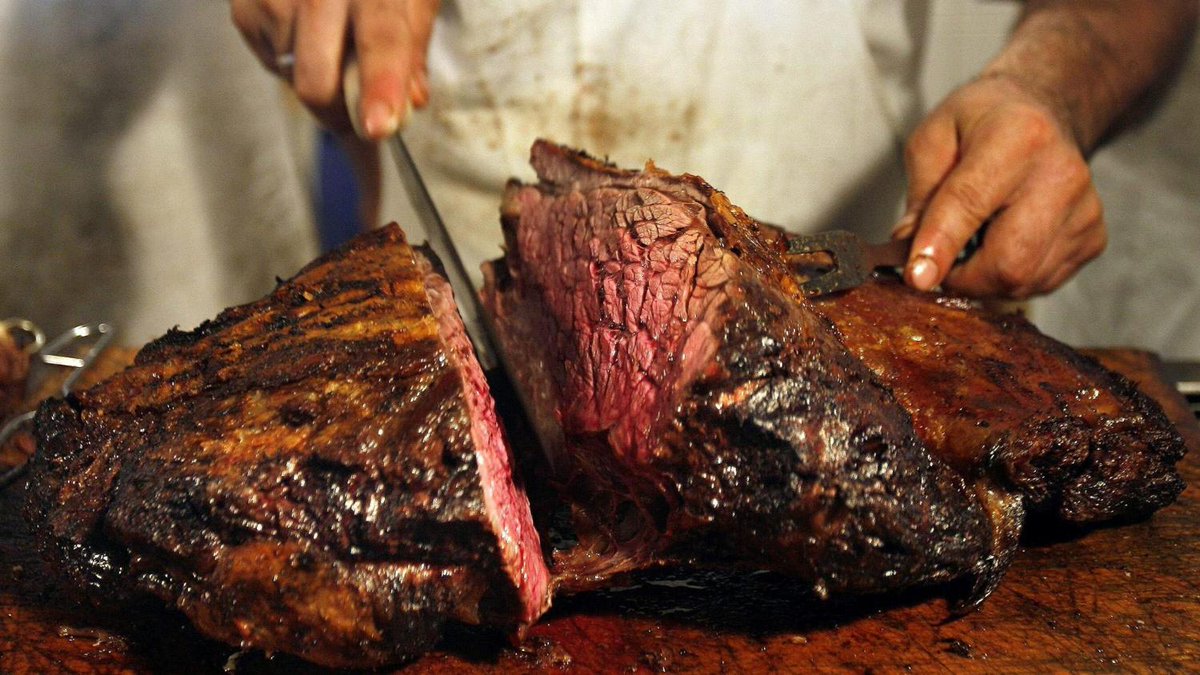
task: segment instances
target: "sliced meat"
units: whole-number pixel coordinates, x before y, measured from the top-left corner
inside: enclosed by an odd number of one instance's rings
[[[184,612],[202,632],[235,645],[292,653],[330,667],[369,667],[396,661],[431,647],[447,620],[514,630],[533,621],[548,607],[548,573],[523,490],[513,482],[511,458],[482,374],[466,339],[449,287],[426,258],[409,247],[394,225],[360,237],[344,248],[315,261],[260,301],[230,309],[191,332],[173,331],[143,348],[134,366],[91,389],[42,405],[35,424],[40,447],[33,463],[27,511],[43,547],[74,584],[99,601],[133,602],[150,595]]]
[[[1020,495],[1032,517],[1056,519],[1079,525],[1145,515],[1173,501],[1184,487],[1174,465],[1185,453],[1183,440],[1157,404],[1121,376],[1038,331],[1019,315],[993,315],[962,299],[918,292],[894,280],[879,279],[858,288],[818,299],[816,309],[834,322],[843,341],[913,417],[918,436],[938,455],[966,477],[988,481],[997,489]]]
[[[820,592],[874,592],[970,577],[985,592],[1007,560],[998,543],[990,505],[952,469],[926,452],[898,402],[840,342],[824,319],[795,294],[795,283],[777,252],[760,238],[756,224],[695,176],[671,176],[650,166],[643,172],[622,171],[548,142],[536,143],[531,159],[541,181],[535,185],[510,184],[502,207],[507,255],[486,268],[484,298],[517,387],[522,389],[560,491],[572,503],[581,546],[557,562],[556,574],[567,590],[598,585],[613,574],[675,560],[775,569],[799,576]]]

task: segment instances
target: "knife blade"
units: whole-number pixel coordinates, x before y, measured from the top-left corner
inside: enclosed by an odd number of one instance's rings
[[[498,365],[488,329],[484,321],[485,316],[480,299],[424,181],[400,133],[395,133],[388,140],[402,183],[417,217],[424,229],[427,237],[427,244],[442,262],[444,271],[453,291],[467,332],[475,348],[477,358],[485,371]]]
[[[388,138],[386,144],[391,151],[402,185],[427,238],[426,244],[441,261],[444,272],[453,292],[466,331],[474,347],[478,360],[485,371],[495,368],[499,364],[481,303],[460,256],[416,164],[401,135],[398,131]],[[348,52],[344,61],[342,73],[343,97],[355,132],[362,138],[367,137],[360,125],[361,86],[359,69],[354,53]]]
[[[554,447],[554,438],[546,436],[543,425],[533,423],[535,409],[525,388],[510,385],[512,374],[520,371],[514,370],[504,352],[496,348],[495,332],[459,254],[422,176],[401,135],[398,131],[387,140],[410,204],[425,230],[428,246],[441,260],[444,271],[453,291],[458,309],[480,365],[485,372],[498,373],[506,376],[491,382],[498,403],[503,394],[496,394],[496,387],[500,385],[517,405],[508,411],[525,419],[516,423],[516,428],[532,430],[531,438],[543,448]],[[361,87],[357,62],[352,52],[345,57],[342,74],[343,96],[354,130],[360,138],[367,138],[360,124]]]

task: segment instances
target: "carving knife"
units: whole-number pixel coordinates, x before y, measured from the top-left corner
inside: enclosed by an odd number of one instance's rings
[[[446,277],[452,288],[459,311],[480,363],[484,370],[489,370],[499,365],[480,299],[418,168],[401,135],[398,131],[386,140],[386,144],[392,155],[406,193],[427,237],[427,245],[441,261]],[[346,104],[356,131],[361,137],[366,137],[359,125],[360,82],[357,63],[352,57],[348,57],[343,70],[343,86]]]
[[[425,183],[401,135],[398,131],[387,140],[387,146],[392,152],[402,183],[417,216],[426,232],[428,246],[440,258],[444,271],[453,291],[458,310],[483,371],[490,371],[499,367],[505,374],[517,372],[510,368],[502,351],[495,348],[497,344],[491,324],[457,250]],[[361,138],[366,136],[359,126],[359,111],[361,98],[359,74],[356,61],[351,54],[345,61],[342,76],[345,102],[356,132]],[[553,439],[546,436],[542,425],[531,423],[534,419],[530,412],[534,410],[524,388],[511,386],[511,391],[524,422],[517,427],[532,430],[532,436],[542,448],[553,447]]]
[[[481,366],[486,370],[494,368],[497,364],[480,299],[422,177],[399,132],[388,138],[387,144],[391,150],[403,185],[418,218],[425,231],[428,245],[442,262],[445,274],[454,292],[458,307],[468,334],[471,339]]]

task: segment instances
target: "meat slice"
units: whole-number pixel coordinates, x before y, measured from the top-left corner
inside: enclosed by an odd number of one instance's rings
[[[819,592],[872,592],[967,578],[985,593],[1006,562],[990,502],[921,446],[907,414],[836,337],[824,319],[795,294],[795,284],[778,254],[759,237],[756,224],[698,177],[669,175],[650,166],[643,173],[620,170],[540,140],[531,155],[539,184],[510,183],[503,205],[506,256],[485,268],[484,299],[517,387],[522,389],[557,483],[573,507],[581,546],[557,561],[556,575],[566,589],[588,588],[617,573],[678,559],[780,570],[807,580]]]
[[[513,483],[511,458],[482,373],[466,339],[449,287],[426,256],[410,248],[394,225],[360,237],[344,248],[315,261],[263,300],[230,309],[191,332],[173,331],[142,349],[132,367],[90,389],[43,405],[35,422],[40,449],[33,463],[28,513],[46,550],[74,584],[100,600],[134,601],[149,595],[183,611],[202,632],[235,645],[292,653],[324,665],[366,667],[389,663],[429,648],[447,620],[515,629],[532,622],[548,607],[548,574],[523,490]]]
[[[1174,465],[1185,453],[1183,440],[1157,404],[1121,376],[1039,332],[1019,315],[993,315],[962,299],[917,292],[894,280],[879,279],[855,289],[818,299],[816,309],[834,322],[842,340],[892,392],[913,418],[917,432],[931,450],[966,476],[1019,496],[1032,517],[1085,525],[1114,519],[1143,516],[1173,501],[1184,487]]]

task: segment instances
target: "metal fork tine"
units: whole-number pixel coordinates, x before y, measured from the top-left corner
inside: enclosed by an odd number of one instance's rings
[[[827,294],[861,285],[864,280],[861,274],[856,274],[836,268],[812,278],[801,284],[801,289],[805,295],[810,297]]]
[[[799,255],[827,252],[833,258],[834,268],[808,280],[801,285],[802,291],[808,296],[825,294],[859,285],[864,281],[869,271],[865,269],[866,262],[862,256],[863,248],[858,236],[848,231],[831,231],[806,236],[790,237],[788,243],[788,255]]]

